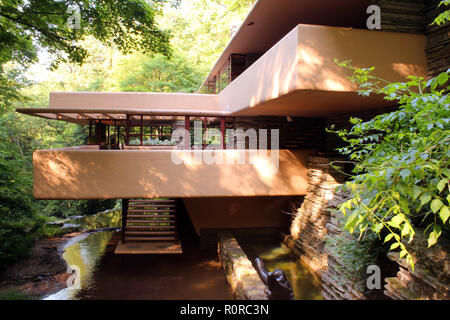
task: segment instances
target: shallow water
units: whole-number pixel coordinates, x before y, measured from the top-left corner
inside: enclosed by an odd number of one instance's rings
[[[114,249],[120,234],[109,231],[102,231],[88,234],[78,239],[74,238],[67,246],[63,255],[68,265],[74,265],[79,267],[81,289],[65,289],[47,298],[48,299],[160,299],[169,300],[174,299],[199,300],[232,299],[232,295],[227,283],[215,250],[209,252],[198,250],[198,245],[189,241],[183,242],[183,255],[114,255]]]
[[[278,268],[284,271],[292,287],[295,300],[322,300],[321,289],[320,284],[306,268],[296,259],[292,257],[289,249],[284,244],[279,241],[273,240],[249,240],[240,240],[239,243],[253,264],[256,257],[260,257],[264,262],[268,270],[272,271]]]
[[[74,270],[76,269],[79,276],[79,289],[75,286],[64,289],[57,293],[46,298],[48,300],[66,300],[77,299],[77,296],[81,289],[86,290],[92,289],[95,285],[94,275],[98,270],[99,265],[105,253],[109,241],[114,233],[113,231],[98,231],[100,232],[87,233],[73,238],[65,245],[63,257],[69,267],[71,265]]]

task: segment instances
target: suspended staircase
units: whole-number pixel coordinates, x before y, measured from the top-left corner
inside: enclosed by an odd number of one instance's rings
[[[122,202],[122,238],[117,247],[115,253],[118,254],[178,254],[182,253],[181,245],[178,237],[177,214],[177,204],[175,199],[124,199]]]

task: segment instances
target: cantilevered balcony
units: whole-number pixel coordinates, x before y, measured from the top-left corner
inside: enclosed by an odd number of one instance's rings
[[[80,147],[35,151],[33,156],[34,176],[34,196],[38,199],[99,199],[164,197],[179,198],[246,196],[293,196],[306,194],[306,177],[307,157],[313,152],[309,150],[279,150],[279,164],[271,159],[272,154],[270,150],[266,155],[257,155],[253,162],[248,161],[253,150],[217,150],[212,152],[207,150],[185,151],[181,150],[157,149],[150,147],[139,150],[99,150],[97,145]],[[207,164],[208,160],[218,156],[223,156],[223,162]],[[174,161],[174,153],[179,162]],[[240,161],[242,155],[244,161]]]
[[[309,117],[327,117],[333,115],[382,107],[391,104],[379,96],[363,97],[357,94],[357,86],[348,79],[352,72],[337,65],[334,60],[343,61],[351,60],[354,67],[375,67],[374,75],[392,82],[405,81],[407,76],[413,75],[426,77],[426,57],[425,53],[426,37],[421,35],[378,31],[302,24],[296,27],[226,87],[218,96],[221,109],[234,116],[283,115]]]

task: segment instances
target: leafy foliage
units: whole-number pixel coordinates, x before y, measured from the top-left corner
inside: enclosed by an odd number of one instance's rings
[[[115,45],[120,51],[127,52],[136,50],[148,53],[155,52],[170,55],[169,34],[165,31],[159,29],[155,22],[155,16],[160,13],[164,0],[147,1],[141,0],[122,0],[119,5],[117,1],[111,0],[96,0],[92,1],[76,0],[57,1],[53,0],[26,1],[21,0],[4,0],[0,5],[0,32],[6,37],[0,37],[2,50],[1,56],[3,61],[15,61],[32,62],[35,57],[35,49],[33,42],[38,43],[41,47],[46,48],[57,57],[56,61],[69,61],[82,63],[87,55],[87,51],[75,42],[89,35],[108,45]],[[80,15],[80,29],[71,27],[68,21],[73,13],[71,9],[78,8]]]
[[[194,92],[198,90],[203,80],[203,75],[195,69],[191,67],[186,59],[177,54],[170,60],[160,54],[153,57],[144,57],[140,60],[133,59],[133,62],[138,68],[131,68],[132,72],[127,72],[123,80],[120,81],[120,91],[131,91],[170,92]]]
[[[162,0],[122,0],[119,5],[117,1],[111,0],[67,0],[63,1],[52,0],[27,1],[23,0],[3,0],[0,5],[0,111],[5,110],[12,102],[21,98],[19,89],[24,86],[5,72],[5,63],[16,63],[24,67],[28,67],[37,60],[37,49],[44,50],[53,57],[52,67],[56,67],[60,62],[71,62],[82,64],[88,58],[88,50],[84,48],[81,40],[89,36],[94,38],[108,46],[117,48],[120,52],[126,53],[137,51],[148,54],[159,53],[167,56],[171,55],[169,31],[160,30],[155,20],[157,15],[161,14],[162,7],[165,3],[174,1]],[[80,28],[75,28],[67,22],[74,16],[75,8],[79,11]]]
[[[231,38],[231,30],[240,26],[245,17],[256,0],[190,0],[181,2],[181,6],[177,9],[165,6],[163,16],[158,17],[161,25],[169,24],[173,36],[171,40],[171,45],[190,62],[190,65],[197,66],[202,72],[207,73],[228,43]]]
[[[334,277],[333,280],[344,287],[346,282],[350,282],[354,285],[363,293],[366,289],[365,281],[367,277],[366,271],[367,266],[377,264],[378,255],[382,251],[382,247],[378,245],[378,238],[374,233],[370,234],[363,238],[358,240],[355,236],[350,234],[344,228],[346,221],[339,210],[333,209],[329,209],[331,214],[343,231],[336,234],[328,234],[326,238],[325,249],[327,253],[339,261],[334,267],[342,277]],[[331,272],[327,275],[331,276]]]
[[[432,24],[437,24],[435,25],[441,26],[450,21],[450,10],[446,9],[448,10],[445,10],[436,17]],[[450,0],[444,0],[439,3],[439,7],[444,6],[449,6],[450,4]]]
[[[398,110],[377,116],[370,121],[364,122],[357,118],[350,119],[353,126],[350,130],[336,131],[349,145],[338,150],[355,163],[352,179],[344,185],[345,189],[351,191],[353,197],[340,205],[340,210],[347,215],[346,227],[350,232],[359,231],[362,235],[371,230],[380,235],[387,231],[384,242],[392,241],[390,250],[400,249],[400,257],[405,257],[413,267],[413,262],[403,240],[413,241],[416,226],[425,226],[428,232],[428,246],[435,244],[443,232],[448,232],[450,212],[449,180],[450,176],[449,162],[450,152],[450,98],[448,94],[449,87],[444,87],[448,82],[450,69],[436,77],[426,81],[421,77],[409,76],[406,83],[389,83],[372,75],[373,68],[355,68],[350,66],[348,61],[339,64],[353,70],[352,80],[360,85],[362,95],[383,94],[388,101],[396,101],[399,105]]]

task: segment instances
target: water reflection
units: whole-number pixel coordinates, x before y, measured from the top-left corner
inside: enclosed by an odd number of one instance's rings
[[[177,255],[114,255],[114,248],[121,235],[110,231],[92,232],[74,239],[67,245],[63,256],[68,265],[75,265],[80,268],[81,278],[81,290],[75,289],[65,289],[46,298],[47,300],[88,299],[103,299],[110,300],[123,299],[206,300],[217,300],[233,299],[215,250],[211,251],[200,250],[198,244],[187,239],[183,243],[183,254]]]
[[[94,230],[102,228],[119,228],[121,225],[121,210],[116,209],[112,209],[92,215],[88,216],[77,216],[64,220],[63,228],[72,228],[76,227],[80,230]]]
[[[83,235],[71,239],[71,241],[66,244],[63,257],[68,266],[75,266],[78,268],[79,272],[81,288],[66,288],[57,293],[46,298],[46,300],[63,300],[76,299],[80,289],[87,290],[92,289],[94,286],[93,278],[99,264],[105,252],[106,247],[114,232],[112,231],[102,231]]]
[[[301,265],[298,259],[292,258],[290,251],[284,244],[277,241],[269,240],[246,240],[239,240],[238,241],[250,260],[254,263],[254,259],[259,256],[264,262],[268,270],[272,271],[278,268],[284,271],[292,287],[294,295],[294,299],[299,300],[322,300],[321,289],[320,284],[305,267]]]

